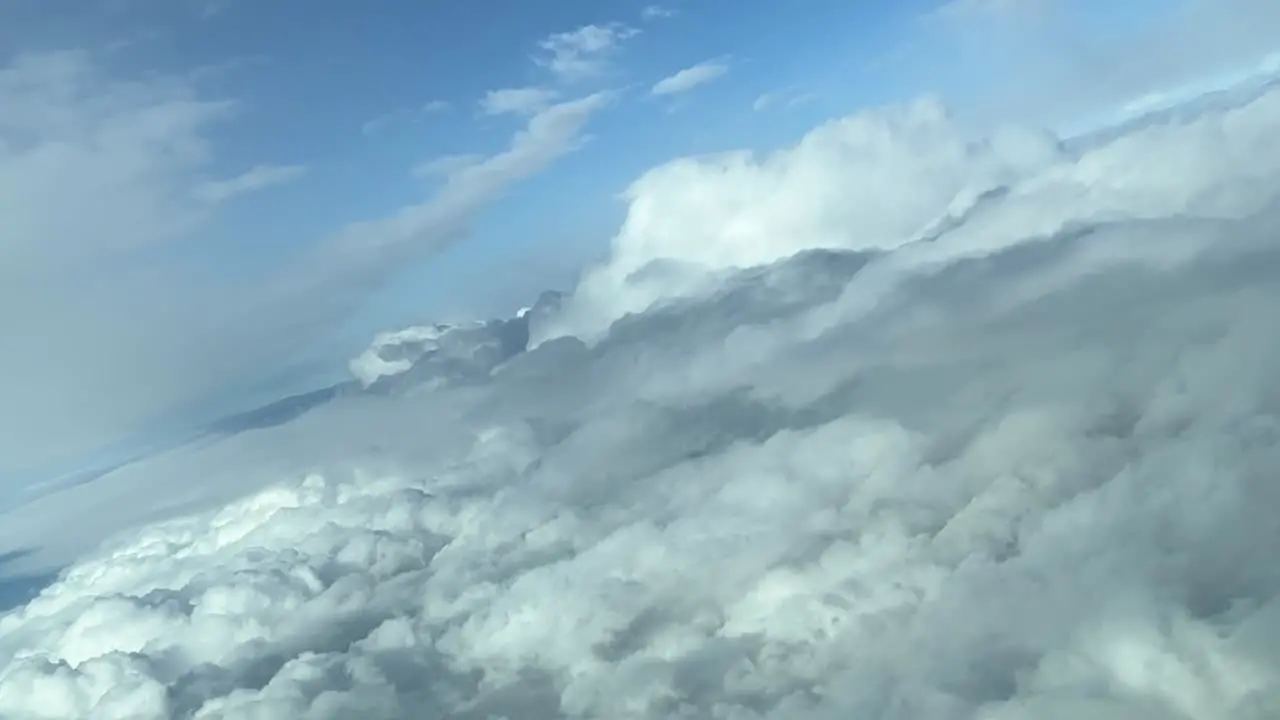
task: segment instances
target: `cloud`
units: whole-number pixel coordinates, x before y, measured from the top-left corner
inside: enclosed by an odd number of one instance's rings
[[[648,21],[668,19],[678,16],[679,12],[674,9],[659,5],[648,5],[641,9],[641,18]]]
[[[584,133],[591,118],[614,102],[614,93],[600,92],[550,105],[530,115],[524,128],[513,136],[506,150],[471,162],[444,161],[453,164],[431,196],[420,202],[403,206],[387,217],[351,223],[330,238],[300,266],[291,269],[284,290],[302,314],[320,298],[344,295],[357,287],[366,289],[406,263],[426,257],[463,238],[476,215],[513,185],[545,170],[560,158],[581,148],[590,138]],[[437,172],[445,168],[428,166],[420,169]]]
[[[452,109],[452,105],[446,101],[440,100],[432,100],[416,110],[401,110],[385,114],[374,118],[364,123],[361,128],[362,134],[370,137],[380,134],[396,124],[420,122],[432,116],[447,112]]]
[[[477,154],[454,154],[439,157],[415,165],[410,171],[413,176],[422,178],[433,177],[448,177],[463,171],[468,167],[478,164],[484,160],[484,156]]]
[[[288,423],[164,452],[0,516],[4,547],[37,547],[11,564],[26,573],[82,556],[35,600],[0,619],[0,715],[19,717],[441,717],[1010,718],[1267,718],[1275,714],[1280,674],[1280,577],[1270,551],[1280,542],[1273,468],[1280,462],[1280,332],[1273,315],[1280,298],[1280,92],[1073,150],[1032,129],[966,132],[933,101],[860,114],[824,125],[778,153],[687,159],[657,169],[636,183],[611,262],[628,284],[696,274],[698,292],[671,293],[620,318],[597,337],[549,340],[476,382],[384,397],[344,396]],[[518,147],[532,137],[580,138],[580,105],[531,128],[480,176],[536,166]],[[612,302],[579,286],[577,300]]]
[[[9,411],[0,420],[0,502],[29,481],[66,468],[64,464],[134,441],[143,431],[171,434],[234,402],[263,372],[322,339],[390,275],[466,236],[473,218],[514,184],[538,173],[587,142],[586,123],[614,97],[602,92],[560,102],[530,115],[505,150],[464,163],[417,167],[441,179],[421,202],[335,230],[286,262],[234,271],[208,264],[222,251],[217,212],[236,196],[295,178],[301,170],[262,161],[241,174],[220,179],[215,130],[235,118],[235,101],[202,96],[189,78],[153,75],[138,79],[110,74],[85,52],[23,56],[0,72],[0,208],[8,230],[0,235],[0,324],[12,344],[0,359],[0,373],[25,380],[0,386],[0,400]],[[251,276],[254,282],[235,285],[235,278]]]
[[[602,25],[586,25],[574,30],[552,34],[538,43],[541,54],[534,57],[534,62],[539,66],[547,69],[560,80],[566,82],[575,82],[600,76],[608,69],[611,61],[621,43],[639,34],[639,30],[619,23]]]
[[[723,76],[729,72],[729,65],[722,61],[706,61],[681,70],[667,77],[660,80],[652,86],[650,93],[654,96],[670,96],[686,93],[698,87],[711,82]]]
[[[278,165],[258,165],[239,175],[229,179],[202,183],[195,188],[196,197],[202,201],[215,204],[225,202],[240,196],[295,181],[305,175],[306,168],[299,165],[282,166]]]
[[[83,559],[35,601],[0,621],[0,712],[19,717],[345,717],[932,717],[1266,717],[1274,702],[1280,580],[1265,550],[1274,546],[1275,380],[1280,334],[1270,316],[1280,292],[1274,273],[1276,213],[1264,213],[1197,223],[1121,219],[939,267],[868,313],[796,342],[760,342],[800,332],[814,313],[874,287],[879,271],[853,253],[803,256],[740,276],[697,303],[635,317],[592,351],[544,347],[480,386],[398,398],[348,399],[285,426],[155,458],[82,493],[172,491],[172,477],[200,471],[217,494],[274,471],[294,476],[235,501],[146,528]],[[0,524],[11,535],[36,522],[38,507]],[[1171,240],[1197,249],[1170,262]],[[1046,198],[1013,195],[1006,202],[1038,205]]]
[[[679,159],[638,179],[610,258],[577,288],[558,329],[584,328],[580,338],[542,331],[544,342],[481,377],[384,396],[342,395],[286,423],[159,451],[83,485],[61,488],[0,512],[0,580],[57,576],[34,600],[0,617],[0,716],[23,718],[703,718],[1272,718],[1280,707],[1280,530],[1274,468],[1280,465],[1280,275],[1280,91],[1081,145],[1016,125],[978,132],[930,99],[834,120],[780,151]],[[233,298],[187,290],[201,274],[102,274],[66,275],[73,265],[95,270],[140,247],[139,267],[169,244],[194,241],[210,209],[192,197],[215,165],[210,126],[228,112],[172,78],[130,84],[58,71],[0,76],[0,178],[37,181],[49,215],[80,207],[108,231],[0,239],[0,302],[6,383],[0,401],[4,453],[23,451],[29,422],[75,424],[104,409],[92,383],[110,380],[118,402],[141,389],[164,396],[178,379],[218,382],[247,346],[201,321]],[[534,115],[505,151],[454,168],[431,199],[331,244],[325,288],[441,246],[495,195],[586,142],[588,123],[612,95],[559,102]],[[87,162],[101,151],[105,182],[56,194],[78,165],[44,176],[14,162]],[[179,230],[108,242],[151,226],[135,219],[180,218]],[[425,332],[377,340],[426,344]],[[109,188],[109,207],[87,202]]]
[[[243,346],[232,354],[226,349],[243,339],[236,333],[215,337],[214,328],[230,322],[232,302],[212,300],[206,272],[184,254],[200,244],[216,209],[199,199],[216,165],[215,130],[234,119],[237,104],[230,99],[204,97],[184,78],[157,74],[125,80],[104,72],[89,53],[70,51],[20,55],[0,70],[0,192],[0,326],[7,341],[0,357],[0,402],[7,410],[0,419],[0,492],[11,490],[16,477],[129,435],[154,414],[206,388],[235,378],[260,356]],[[236,182],[262,182],[253,172]]]
[[[1110,15],[1061,0],[956,0],[922,16],[922,35],[916,39],[917,48],[896,61],[895,73],[915,73],[932,87],[953,79],[976,91],[969,99],[977,113],[1007,117],[1080,129],[1115,121],[1112,110],[1146,94],[1175,92],[1215,76],[1228,80],[1255,67],[1280,46],[1280,8],[1266,0],[1188,0],[1151,15],[1128,32],[1111,32],[1100,27]]]
[[[487,92],[481,103],[481,111],[487,115],[515,114],[520,115],[534,114],[544,109],[557,97],[558,93],[550,89],[538,87],[518,88],[494,90]]]
[[[783,91],[765,93],[761,94],[753,101],[752,108],[754,112],[763,112],[777,107],[792,108],[814,101],[818,97],[816,93],[806,92]]]

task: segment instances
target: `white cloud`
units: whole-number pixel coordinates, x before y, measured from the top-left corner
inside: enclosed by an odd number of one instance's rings
[[[347,396],[280,426],[200,441],[0,513],[0,582],[72,564],[32,602],[0,617],[0,716],[20,718],[682,718],[1163,718],[1264,720],[1280,711],[1280,524],[1274,470],[1280,463],[1280,324],[1280,91],[1246,104],[1070,150],[1041,132],[1004,126],[981,136],[928,100],[832,121],[781,152],[680,159],[638,179],[610,261],[584,280],[564,320],[593,332],[548,342],[473,383],[389,397]],[[157,121],[194,115],[150,110],[193,97],[180,85],[59,84],[46,67],[0,93],[1,179],[14,159],[71,146],[86,158],[127,127],[144,162],[108,163],[112,198],[164,198],[129,217],[180,219],[198,229],[205,207],[190,201],[213,154],[201,123]],[[211,342],[177,353],[161,340],[200,341],[191,313],[148,315],[150,299],[203,309],[168,284],[120,303],[125,280],[78,298],[57,324],[5,311],[59,298],[13,272],[0,283],[0,316],[10,352],[56,367],[49,374],[15,373],[30,401],[106,378],[127,391],[160,391],[180,376],[205,377],[236,357]],[[439,194],[391,219],[356,228],[334,247],[331,282],[437,247],[496,195],[585,143],[587,122],[611,100],[602,94],[546,107],[503,152],[453,167]],[[68,234],[0,246],[22,271],[64,269],[71,256],[97,266],[134,244]],[[45,183],[51,214],[94,196]],[[145,313],[119,328],[93,314],[103,302]],[[23,450],[26,412],[0,427],[0,438]],[[50,417],[66,423],[102,409],[65,402]],[[121,329],[149,354],[115,357]],[[125,208],[85,205],[105,227]],[[138,363],[132,383],[119,383],[121,358]],[[65,330],[54,350],[32,328]],[[186,233],[149,233],[150,251]],[[425,342],[421,332],[378,340]],[[366,357],[360,371],[387,371]]]
[[[1273,316],[1280,299],[1280,92],[1243,107],[1136,133],[1070,154],[1039,133],[1006,127],[984,138],[961,132],[933,102],[865,114],[827,124],[778,154],[681,160],[639,180],[611,262],[640,284],[696,263],[707,291],[629,316],[591,347],[567,338],[519,357],[481,383],[402,396],[344,398],[287,424],[165,453],[0,517],[0,547],[42,546],[23,568],[57,565],[128,523],[175,512],[183,516],[128,533],[77,562],[37,600],[0,619],[0,716],[124,717],[777,718],[1269,718],[1280,696],[1280,579],[1270,550],[1280,544],[1274,469],[1280,461],[1280,329]],[[560,116],[528,136],[574,138],[576,122]],[[510,178],[520,142],[488,172]]]
[[[377,135],[398,124],[420,122],[432,116],[447,112],[452,109],[452,105],[446,101],[440,100],[432,100],[416,110],[401,110],[378,116],[364,123],[361,128],[362,134],[371,137]]]
[[[447,177],[462,171],[466,168],[475,165],[484,160],[484,156],[477,154],[455,154],[438,157],[415,165],[411,170],[411,174],[416,177],[426,178],[437,177]]]
[[[556,99],[558,93],[552,89],[537,87],[525,87],[521,88],[502,89],[488,91],[481,102],[481,110],[484,114],[491,115],[513,114],[522,115],[533,114],[543,110]]]
[[[668,96],[682,94],[720,78],[729,72],[729,65],[723,61],[707,61],[683,69],[659,81],[653,85],[650,92],[654,96]]]
[[[677,10],[665,6],[657,5],[648,5],[641,9],[641,18],[648,21],[666,19],[675,17],[679,14]]]
[[[439,187],[424,201],[402,207],[386,217],[350,224],[324,243],[305,263],[291,270],[285,291],[303,314],[318,296],[329,296],[379,282],[390,272],[409,262],[428,256],[463,237],[476,215],[513,185],[543,171],[560,158],[581,148],[589,139],[585,132],[589,120],[613,101],[613,93],[601,92],[551,105],[529,116],[525,127],[513,136],[506,150],[474,161],[443,161],[453,166]],[[429,165],[419,170],[439,172],[443,167]]]
[[[637,35],[640,31],[619,23],[602,25],[586,25],[574,30],[553,34],[538,43],[542,53],[533,59],[536,64],[549,70],[560,80],[568,82],[579,81],[599,76],[609,68],[612,59],[621,43]]]
[[[305,175],[306,168],[299,165],[282,166],[278,165],[258,165],[243,173],[229,179],[205,182],[197,186],[194,191],[197,198],[202,201],[215,204],[225,202],[240,196],[295,181]]]
[[[779,107],[794,108],[811,102],[817,99],[817,94],[809,92],[781,91],[760,94],[753,102],[752,109],[756,112],[762,112]]]
[[[0,71],[0,215],[0,326],[6,339],[0,358],[0,401],[0,466],[0,493],[11,490],[12,476],[119,439],[160,410],[239,374],[260,357],[250,349],[229,350],[232,336],[214,337],[213,328],[227,321],[234,302],[210,299],[204,273],[178,253],[198,242],[213,209],[197,198],[216,161],[213,132],[235,112],[233,101],[202,97],[184,78],[155,75],[133,80],[112,77],[96,66],[92,56],[81,51],[20,55]]]
[[[1267,0],[1189,0],[1171,5],[1131,31],[1112,33],[1098,31],[1107,17],[1065,0],[957,0],[923,16],[923,34],[916,42],[930,51],[902,53],[894,74],[916,73],[932,87],[942,78],[961,74],[980,82],[963,81],[973,91],[967,100],[981,116],[1013,117],[1073,128],[1110,120],[1110,111],[1143,95],[1166,93],[1213,76],[1226,77],[1257,66],[1264,57],[1280,48],[1280,6]]]

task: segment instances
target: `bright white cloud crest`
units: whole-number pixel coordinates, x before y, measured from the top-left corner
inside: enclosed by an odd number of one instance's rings
[[[343,398],[290,423],[174,451],[116,472],[77,492],[132,498],[118,517],[145,520],[140,496],[188,510],[231,504],[127,533],[74,565],[36,600],[0,620],[0,716],[20,718],[553,718],[1166,718],[1263,720],[1280,711],[1280,575],[1271,553],[1279,545],[1280,327],[1276,325],[1280,173],[1280,93],[1076,150],[1038,132],[1003,128],[986,139],[964,136],[935,102],[867,113],[819,127],[796,146],[763,158],[739,155],[677,161],[638,180],[611,261],[588,275],[540,346],[499,368],[487,382],[401,396]],[[73,495],[0,519],[0,536],[12,547],[39,536],[31,518],[69,528],[43,559],[74,556],[106,532],[59,520]],[[455,192],[524,159],[513,156],[465,171]],[[260,476],[282,473],[295,478],[251,493]],[[202,473],[201,496],[183,488],[188,473]]]

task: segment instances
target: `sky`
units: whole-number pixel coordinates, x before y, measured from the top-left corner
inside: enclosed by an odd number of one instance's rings
[[[749,147],[765,151],[790,142],[822,120],[932,92],[974,124],[998,117],[1069,128],[1145,93],[1164,91],[1209,71],[1232,71],[1271,49],[1268,3],[1231,0],[1232,13],[1205,2],[1072,3],[1038,0],[873,3],[814,0],[787,9],[710,0],[656,6],[642,3],[330,3],[307,6],[222,0],[105,0],[93,2],[15,0],[0,10],[0,254],[0,320],[6,340],[0,401],[9,411],[0,422],[0,479],[39,474],[138,433],[177,432],[197,419],[242,405],[258,394],[320,382],[375,331],[423,319],[454,319],[510,313],[548,286],[569,287],[584,264],[603,256],[626,211],[624,192],[644,171],[674,157]]]

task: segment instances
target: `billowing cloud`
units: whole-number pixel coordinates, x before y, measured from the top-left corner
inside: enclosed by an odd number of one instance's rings
[[[683,69],[671,75],[660,80],[653,85],[649,93],[654,96],[668,96],[682,94],[718,79],[729,72],[729,65],[723,61],[707,61]]]
[[[0,715],[27,718],[492,718],[1163,718],[1264,720],[1280,710],[1280,577],[1270,551],[1280,544],[1274,469],[1280,461],[1280,328],[1273,315],[1280,298],[1280,93],[1248,104],[1074,148],[1040,132],[1004,128],[981,137],[961,131],[934,102],[861,114],[825,125],[782,152],[684,160],[648,173],[630,191],[630,212],[603,277],[664,292],[623,308],[607,305],[605,326],[588,338],[552,337],[478,381],[391,396],[342,397],[289,423],[166,452],[0,517],[6,547],[36,546],[23,570],[70,560],[128,524],[170,515],[87,553],[33,601],[0,619]],[[467,184],[532,163],[517,142],[507,156],[454,181]],[[571,138],[581,107],[527,134]],[[574,302],[615,302],[585,281]]]
[[[535,63],[548,70],[561,81],[574,82],[596,77],[607,70],[621,43],[640,33],[637,29],[618,23],[601,25],[586,25],[574,30],[552,34],[538,43],[540,53],[534,57]]]

